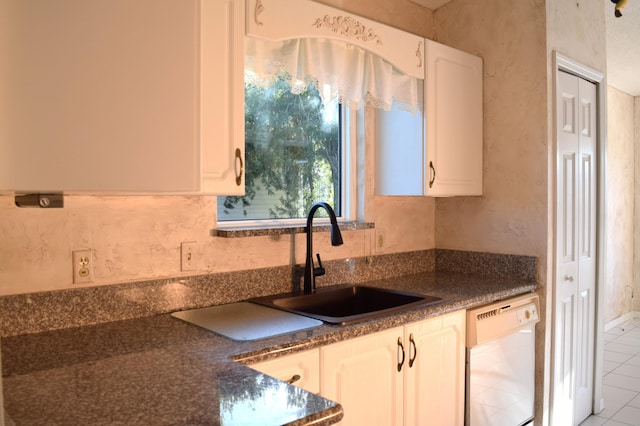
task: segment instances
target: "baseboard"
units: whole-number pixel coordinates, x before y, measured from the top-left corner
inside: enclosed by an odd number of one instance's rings
[[[604,331],[606,332],[618,326],[626,323],[636,318],[640,318],[640,311],[631,311],[633,312],[628,312],[613,320],[606,324],[605,323]]]

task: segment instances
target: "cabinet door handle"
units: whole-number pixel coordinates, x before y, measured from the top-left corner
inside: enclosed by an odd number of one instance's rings
[[[422,48],[422,41],[419,41],[417,49],[415,53],[418,60],[417,68],[422,68],[423,64],[422,53],[423,49]]]
[[[405,353],[404,348],[401,337],[398,337],[397,346],[398,344],[398,351],[399,351],[398,355],[398,359],[400,359],[400,360],[397,365],[397,371],[400,372],[404,363],[405,359]],[[400,357],[400,350],[401,352],[401,360]]]
[[[436,171],[432,161],[429,162],[430,178],[429,183],[429,187],[430,189],[433,185],[436,177]]]
[[[242,182],[243,168],[243,163],[241,150],[238,148],[236,148],[235,153],[235,162],[234,166],[236,177],[235,176],[235,181],[237,186],[240,186]],[[238,162],[239,164],[239,171],[238,168]]]
[[[297,374],[295,374],[288,380],[286,380],[286,383],[291,384],[298,382],[301,378],[301,376]]]
[[[255,5],[254,12],[254,20],[256,24],[256,25],[261,26],[263,25],[263,22],[259,19],[259,15],[263,13],[264,9],[264,7],[261,0],[257,0]]]
[[[409,354],[410,352],[409,367],[412,368],[417,356],[417,346],[414,339],[413,334],[410,334],[410,338],[409,339],[410,343]],[[413,347],[413,356],[411,356],[411,347]]]

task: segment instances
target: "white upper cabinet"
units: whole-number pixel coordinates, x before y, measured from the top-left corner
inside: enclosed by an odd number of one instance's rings
[[[201,111],[200,117],[201,135],[201,184],[200,191],[209,194],[234,195],[244,195],[245,188],[244,149],[244,28],[245,12],[243,0],[202,0],[201,48],[201,71],[200,75]]]
[[[425,81],[425,118],[427,183],[426,194],[434,196],[475,195],[482,195],[483,136],[482,113],[482,62],[480,58],[435,42],[428,40],[426,44],[427,67]]]
[[[389,111],[376,110],[376,154],[375,195],[420,195],[437,196],[482,195],[483,137],[482,59],[430,40],[425,40],[424,116],[396,109]]]
[[[375,138],[375,194],[380,195],[420,195],[443,196],[482,195],[482,59],[410,33],[313,1],[303,0],[247,0],[246,31],[249,38],[270,41],[260,48],[277,50],[277,58],[261,56],[259,48],[251,49],[255,42],[248,42],[247,68],[255,67],[258,76],[275,74],[280,67],[300,81],[307,81],[309,70],[315,71],[319,88],[340,93],[349,107],[363,103],[348,101],[367,97],[384,100],[371,104],[384,109],[376,109]],[[388,74],[378,73],[375,66],[357,68],[358,61],[333,48],[337,42],[351,50],[363,49],[385,63],[375,62],[382,69],[393,68]],[[292,39],[329,39],[334,45],[286,43]],[[353,96],[353,87],[362,87],[356,80],[362,75],[367,75],[360,98]],[[331,73],[339,81],[337,90],[326,74]],[[336,63],[341,66],[332,67],[324,65]],[[393,104],[391,111],[384,111]]]
[[[3,0],[0,16],[0,140],[0,190],[24,192],[209,193],[239,194],[243,192],[243,178],[236,184],[236,174],[240,174],[244,142],[243,116],[243,56],[244,2],[239,0],[57,0],[46,2],[31,0]]]

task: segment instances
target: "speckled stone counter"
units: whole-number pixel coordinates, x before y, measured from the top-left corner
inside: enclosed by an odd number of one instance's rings
[[[336,423],[342,416],[342,407],[338,404],[250,369],[245,364],[328,344],[453,311],[487,303],[535,290],[537,285],[530,281],[513,278],[486,277],[447,272],[430,272],[368,282],[367,285],[396,289],[442,297],[443,303],[344,327],[324,325],[316,328],[258,341],[236,342],[175,319],[166,314],[17,336],[3,337],[1,347],[4,402],[9,425],[87,425],[221,425],[244,424],[275,425],[326,425]]]
[[[300,264],[275,267],[126,283],[88,287],[78,287],[54,291],[22,294],[0,297],[0,336],[13,336],[96,324],[162,314],[176,311],[230,303],[255,297],[287,292],[300,287],[304,268]],[[406,275],[436,272],[457,272],[498,277],[509,277],[524,281],[536,281],[536,261],[535,257],[436,249],[419,251],[387,254],[367,257],[351,258],[324,262],[326,274],[316,281],[318,287],[347,283],[360,284],[374,280]]]

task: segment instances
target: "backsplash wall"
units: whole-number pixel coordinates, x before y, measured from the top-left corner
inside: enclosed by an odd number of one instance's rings
[[[40,332],[162,314],[182,310],[236,302],[254,297],[287,292],[300,287],[302,268],[287,266],[274,267],[160,280],[151,280],[115,285],[71,289],[0,297],[0,337]],[[443,250],[424,250],[411,252],[346,259],[323,262],[328,273],[317,280],[317,287],[339,284],[359,284],[411,274],[422,274],[427,282],[433,278],[433,271],[439,271],[488,276],[492,279],[506,278],[516,283],[521,282],[534,283],[536,279],[536,259],[531,257]]]
[[[216,226],[216,197],[148,196],[66,196],[64,209],[17,208],[13,203],[13,195],[0,196],[0,295],[7,295],[136,281],[263,268],[304,263],[306,234],[236,238],[211,237],[211,232]],[[371,216],[377,228],[343,232],[344,246],[331,247],[328,232],[314,233],[314,249],[322,254],[323,260],[368,256],[373,254],[433,249],[433,200],[422,198],[399,197],[394,199],[378,200],[373,197],[370,204]],[[81,285],[72,284],[72,250],[87,248],[93,249],[93,283]],[[180,242],[196,241],[196,271],[180,272]],[[384,245],[380,247],[374,244],[376,232],[384,232]],[[413,219],[396,221],[397,211]]]

